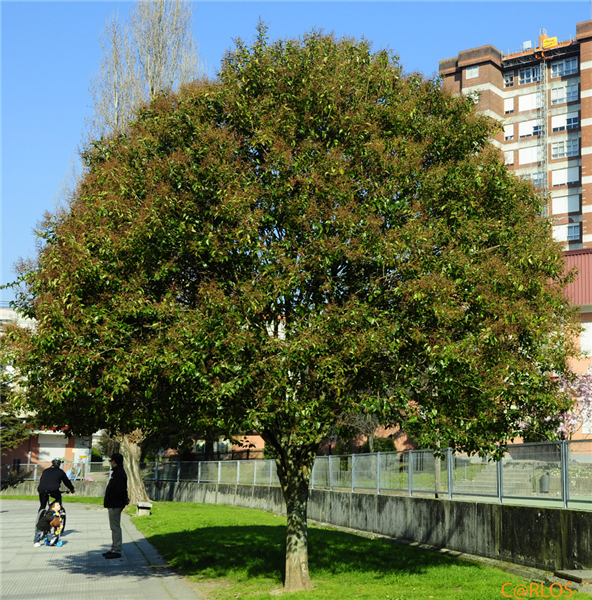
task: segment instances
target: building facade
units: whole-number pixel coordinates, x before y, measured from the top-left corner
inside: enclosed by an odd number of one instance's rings
[[[499,121],[502,129],[492,141],[504,154],[506,163],[519,176],[530,179],[537,190],[549,194],[548,214],[553,220],[554,239],[564,244],[567,268],[577,268],[579,275],[567,291],[573,303],[579,307],[583,330],[580,340],[581,351],[592,352],[592,21],[576,23],[576,33],[565,39],[550,36],[542,29],[538,39],[525,41],[515,50],[501,51],[491,45],[460,51],[456,57],[441,60],[438,66],[444,88],[454,94],[478,94],[478,110]],[[591,359],[584,357],[573,366],[579,373],[587,370]]]

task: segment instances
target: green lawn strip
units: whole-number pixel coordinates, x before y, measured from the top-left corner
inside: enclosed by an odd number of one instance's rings
[[[69,495],[63,495],[64,504],[78,503],[103,505],[103,497],[86,497],[67,494]],[[0,499],[5,500],[20,500],[39,501],[39,495],[19,495],[1,494],[0,492]],[[49,498],[51,502],[53,499]]]
[[[228,506],[191,503],[159,502],[153,504],[152,515],[134,518],[133,522],[169,563],[196,582],[207,583],[208,598],[219,600],[254,597],[282,586],[285,545],[285,518],[261,511]],[[310,600],[412,600],[418,598],[490,600],[503,598],[500,587],[505,583],[526,584],[525,580],[496,569],[408,546],[399,545],[383,539],[373,539],[324,528],[309,527],[309,566],[315,590],[305,594],[283,594],[282,598],[306,598]],[[580,598],[592,597],[581,593]]]

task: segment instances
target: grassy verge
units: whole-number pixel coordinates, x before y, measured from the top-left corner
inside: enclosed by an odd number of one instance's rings
[[[210,599],[259,598],[261,594],[282,587],[285,546],[285,518],[268,513],[235,507],[189,503],[158,502],[153,504],[152,515],[134,518],[134,523],[167,560],[184,574],[200,584],[200,591]],[[511,592],[516,585],[526,585],[524,580],[493,568],[454,559],[413,547],[398,545],[382,539],[371,539],[329,529],[311,527],[309,531],[309,566],[315,589],[308,593],[281,595],[285,599],[300,598],[310,600],[397,600],[434,599],[500,600],[502,584],[510,582],[504,591]],[[578,598],[592,598],[586,594],[580,594]],[[545,587],[545,597],[550,594]]]
[[[68,494],[69,495],[63,495],[64,503],[65,505],[73,503],[95,504],[99,505],[103,505],[103,497],[87,497]],[[39,501],[39,495],[13,495],[0,493],[0,499],[5,500],[24,500]]]

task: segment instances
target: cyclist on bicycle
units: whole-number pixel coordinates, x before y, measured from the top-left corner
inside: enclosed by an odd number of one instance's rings
[[[75,493],[74,487],[61,467],[61,459],[55,457],[52,461],[52,466],[46,469],[42,473],[38,489],[40,504],[40,510],[44,509],[51,496],[61,504],[62,500],[62,495],[59,489],[62,482],[73,493]]]

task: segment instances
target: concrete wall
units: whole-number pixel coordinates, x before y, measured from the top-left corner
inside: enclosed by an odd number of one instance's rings
[[[417,542],[548,570],[592,568],[592,511],[506,505],[388,495],[365,494],[314,489],[310,491],[308,513],[309,519],[344,527],[387,535],[394,538]],[[187,482],[145,482],[149,497],[155,500],[225,504],[285,514],[285,504],[279,487]],[[77,495],[99,497],[104,495],[106,482],[76,482]],[[17,487],[4,491],[2,495],[21,494],[36,494],[37,482],[25,482]]]
[[[417,542],[548,570],[592,568],[592,511],[506,505],[399,496],[353,493],[314,489],[310,491],[308,513],[309,518],[324,523],[387,535],[399,539]],[[169,500],[224,504],[265,510],[285,514],[285,505],[279,487],[219,484],[175,483],[147,484],[148,495],[155,500]]]
[[[96,497],[102,497],[104,496],[107,483],[107,480],[103,481],[95,481],[91,482],[83,481],[77,481],[73,483],[77,496]],[[10,496],[11,495],[37,495],[39,482],[29,481],[21,482],[16,488],[7,488],[6,490],[2,490],[2,495]],[[67,494],[65,497],[65,501],[67,504]]]

